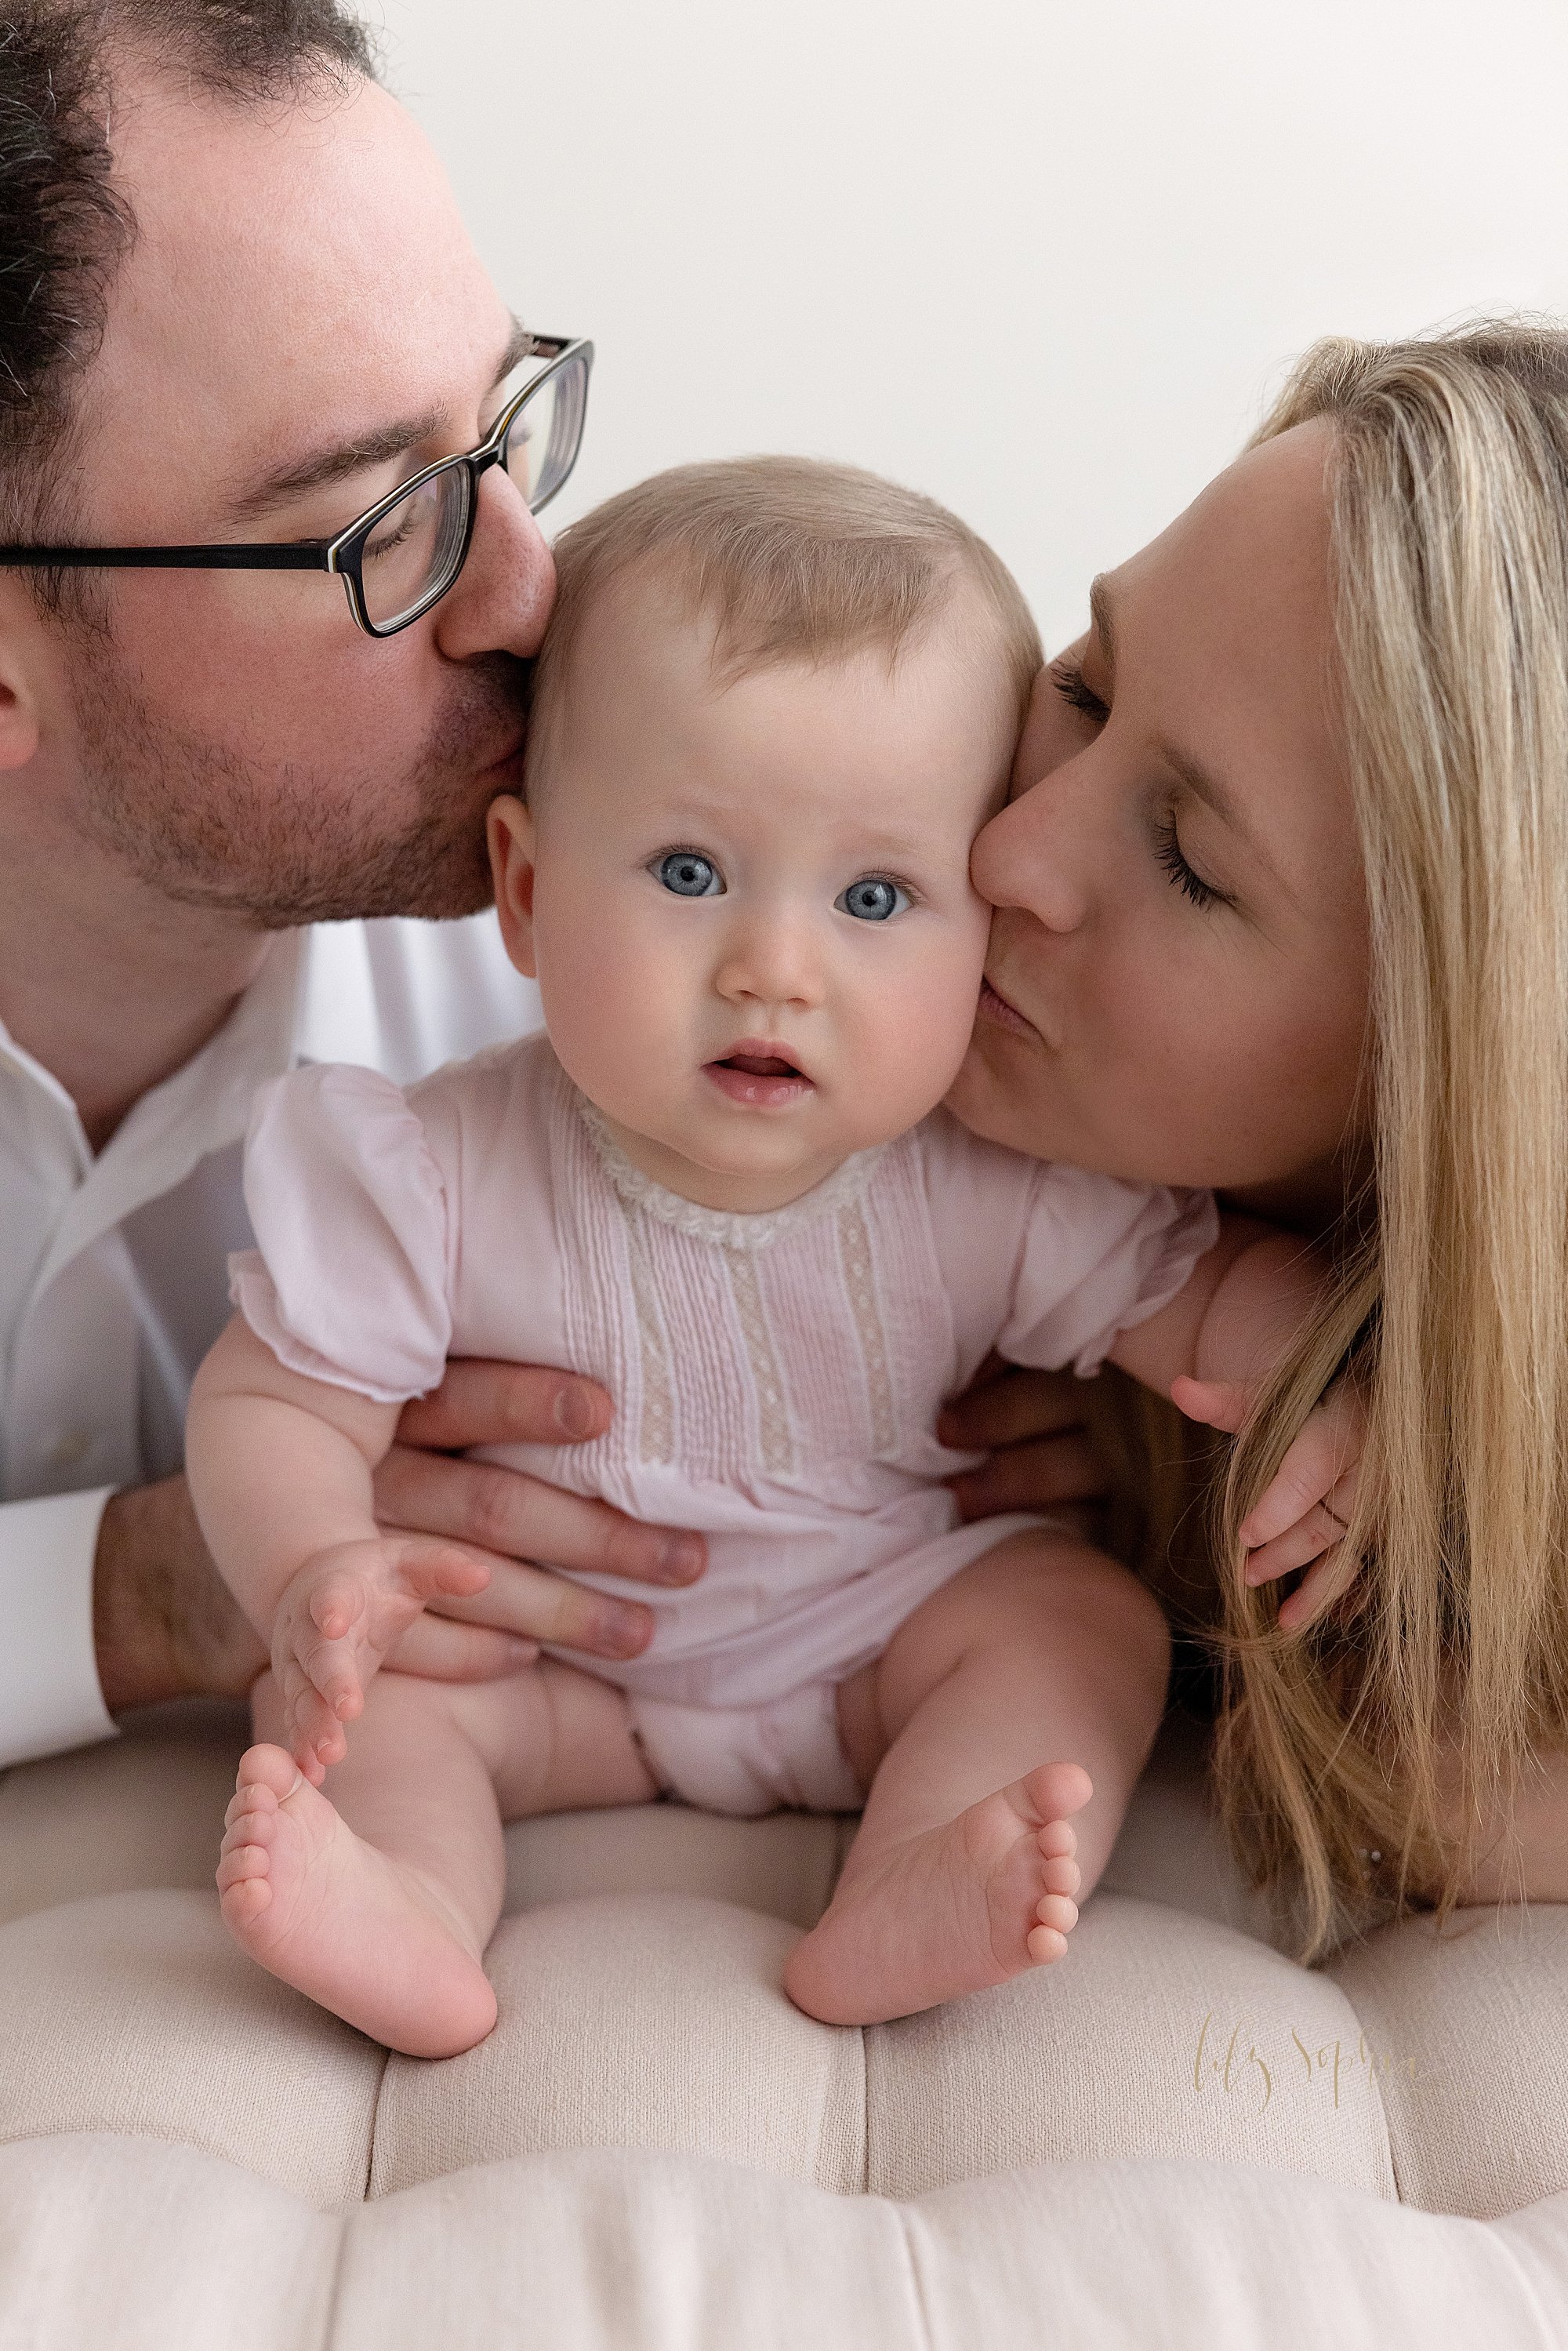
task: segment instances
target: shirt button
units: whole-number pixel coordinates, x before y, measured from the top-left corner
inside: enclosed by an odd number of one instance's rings
[[[61,1435],[49,1448],[48,1459],[52,1466],[62,1468],[74,1468],[82,1462],[92,1448],[92,1438],[89,1434],[79,1430],[70,1430]]]

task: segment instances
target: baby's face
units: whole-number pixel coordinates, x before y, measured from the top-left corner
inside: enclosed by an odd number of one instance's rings
[[[976,1010],[990,913],[968,883],[970,843],[1003,796],[1015,714],[977,590],[960,590],[942,620],[890,666],[877,650],[819,670],[790,665],[715,684],[710,632],[626,583],[585,622],[533,814],[508,800],[492,813],[498,902],[514,960],[538,975],[555,1050],[639,1167],[675,1191],[713,1207],[762,1210],[796,1197],[855,1151],[899,1134],[941,1102],[964,1056]]]

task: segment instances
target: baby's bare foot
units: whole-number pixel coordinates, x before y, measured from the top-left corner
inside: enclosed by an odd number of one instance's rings
[[[420,1877],[353,1834],[326,1797],[304,1781],[288,1754],[275,1745],[257,1745],[241,1761],[216,1876],[225,1919],[235,1938],[262,1966],[379,2042],[412,2056],[454,2056],[484,2040],[497,2020],[495,1994],[477,1959],[464,1948]]]
[[[1080,1765],[1045,1764],[939,1827],[916,1834],[855,1868],[852,1855],[844,1879],[820,1924],[797,1945],[785,1969],[784,1989],[798,2006],[827,2023],[868,2024],[914,2013],[1060,1959],[1079,1913],[1071,1897],[1082,1883],[1071,1820],[1092,1794],[1092,1782]]]

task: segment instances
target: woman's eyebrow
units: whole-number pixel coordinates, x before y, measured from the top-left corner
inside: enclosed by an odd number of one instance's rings
[[[1115,630],[1113,601],[1106,575],[1099,575],[1092,581],[1089,592],[1089,603],[1092,628],[1097,636],[1104,667],[1110,681],[1113,683],[1115,665]]]

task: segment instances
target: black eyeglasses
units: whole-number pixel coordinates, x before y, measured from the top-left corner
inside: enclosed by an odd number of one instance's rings
[[[238,570],[319,570],[341,577],[356,624],[371,637],[386,638],[416,621],[447,592],[459,576],[473,542],[479,478],[494,465],[502,464],[537,515],[563,486],[580,451],[593,348],[589,340],[530,335],[521,363],[548,362],[506,396],[494,429],[475,450],[439,460],[407,481],[329,540],[127,548],[0,548],[0,565],[36,568],[167,568]]]

